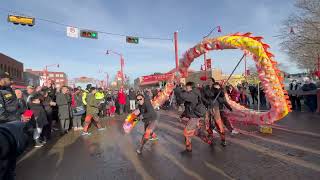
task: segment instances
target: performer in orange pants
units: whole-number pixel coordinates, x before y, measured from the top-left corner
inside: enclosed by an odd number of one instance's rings
[[[99,116],[97,115],[95,116],[91,115],[87,115],[85,118],[84,127],[84,132],[88,133],[88,130],[90,125],[92,121],[93,120],[98,129],[101,129],[102,127],[99,121]]]
[[[141,141],[141,143],[139,147],[136,152],[139,154],[141,154],[144,146],[147,141],[152,139],[155,140],[157,139],[155,132],[154,132],[159,118],[159,114],[155,111],[152,105],[150,100],[144,97],[144,95],[140,94],[138,95],[137,95],[136,99],[138,103],[138,108],[134,111],[141,121],[144,122],[144,127],[145,131]]]
[[[83,133],[82,134],[83,136],[90,135],[90,134],[88,131],[88,129],[93,119],[99,131],[100,130],[105,130],[105,128],[102,128],[102,127],[99,121],[100,120],[99,115],[99,111],[100,101],[96,100],[95,96],[96,90],[96,88],[92,87],[90,90],[90,92],[87,97],[87,108],[86,112],[87,114],[85,118],[84,129]]]
[[[204,142],[210,145],[212,144],[212,138],[208,135],[204,129],[204,127],[203,120],[200,118],[190,118],[184,130],[185,141],[186,145],[186,151],[191,152],[192,150],[192,138],[193,136],[197,136]]]

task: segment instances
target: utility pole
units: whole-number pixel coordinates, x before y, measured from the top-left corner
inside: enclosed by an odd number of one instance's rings
[[[175,54],[175,58],[176,70],[175,68],[176,76],[179,71],[179,66],[178,51],[178,31],[177,31],[175,32],[174,33],[174,40]]]

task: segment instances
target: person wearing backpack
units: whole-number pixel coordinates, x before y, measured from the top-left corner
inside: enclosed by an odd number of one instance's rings
[[[185,152],[192,152],[192,145],[191,143],[192,137],[196,135],[206,143],[210,145],[212,144],[212,139],[208,138],[207,132],[203,129],[201,125],[206,112],[206,107],[202,104],[201,99],[201,94],[198,89],[194,89],[194,84],[193,82],[189,82],[187,83],[186,84],[186,90],[178,90],[177,92],[180,96],[183,101],[185,101],[185,110],[183,114],[189,119],[186,126],[184,130],[185,142],[186,147]]]

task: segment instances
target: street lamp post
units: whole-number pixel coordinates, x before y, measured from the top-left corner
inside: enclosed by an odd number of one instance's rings
[[[105,73],[106,77],[105,81],[106,79],[106,88],[109,88],[109,75],[106,71]]]
[[[124,59],[122,54],[111,50],[107,50],[106,54],[109,55],[111,53],[118,55],[120,58],[120,69],[121,75],[122,87],[124,84],[124,74],[123,76],[124,72],[123,74]]]
[[[213,31],[217,29],[217,30],[220,34],[222,32],[221,27],[222,26],[217,26],[213,28],[212,28],[210,32],[205,36],[203,37],[203,41],[204,40],[210,36],[213,32]],[[207,61],[206,53],[205,51],[204,56],[204,64],[205,68],[204,66],[205,75],[205,79],[207,79],[207,64],[206,59]]]
[[[175,54],[175,58],[176,70],[175,68],[177,74],[179,70],[179,66],[178,53],[178,32],[176,32],[178,31],[174,32],[174,40]]]
[[[44,73],[43,71],[45,78],[46,85],[48,82],[48,67],[52,67],[55,66],[58,68],[61,66],[58,64],[52,64],[50,65],[46,65],[44,69]]]

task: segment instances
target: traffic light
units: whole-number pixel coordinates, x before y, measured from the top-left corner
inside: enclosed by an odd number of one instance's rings
[[[127,43],[131,43],[138,44],[139,42],[139,38],[137,37],[128,36],[127,35],[126,40]]]
[[[35,18],[23,16],[9,15],[8,16],[8,22],[10,22],[16,25],[20,24],[24,26],[26,25],[31,26],[33,26],[35,23]]]
[[[98,39],[98,32],[89,30],[81,30],[80,32],[80,36],[85,38]]]

